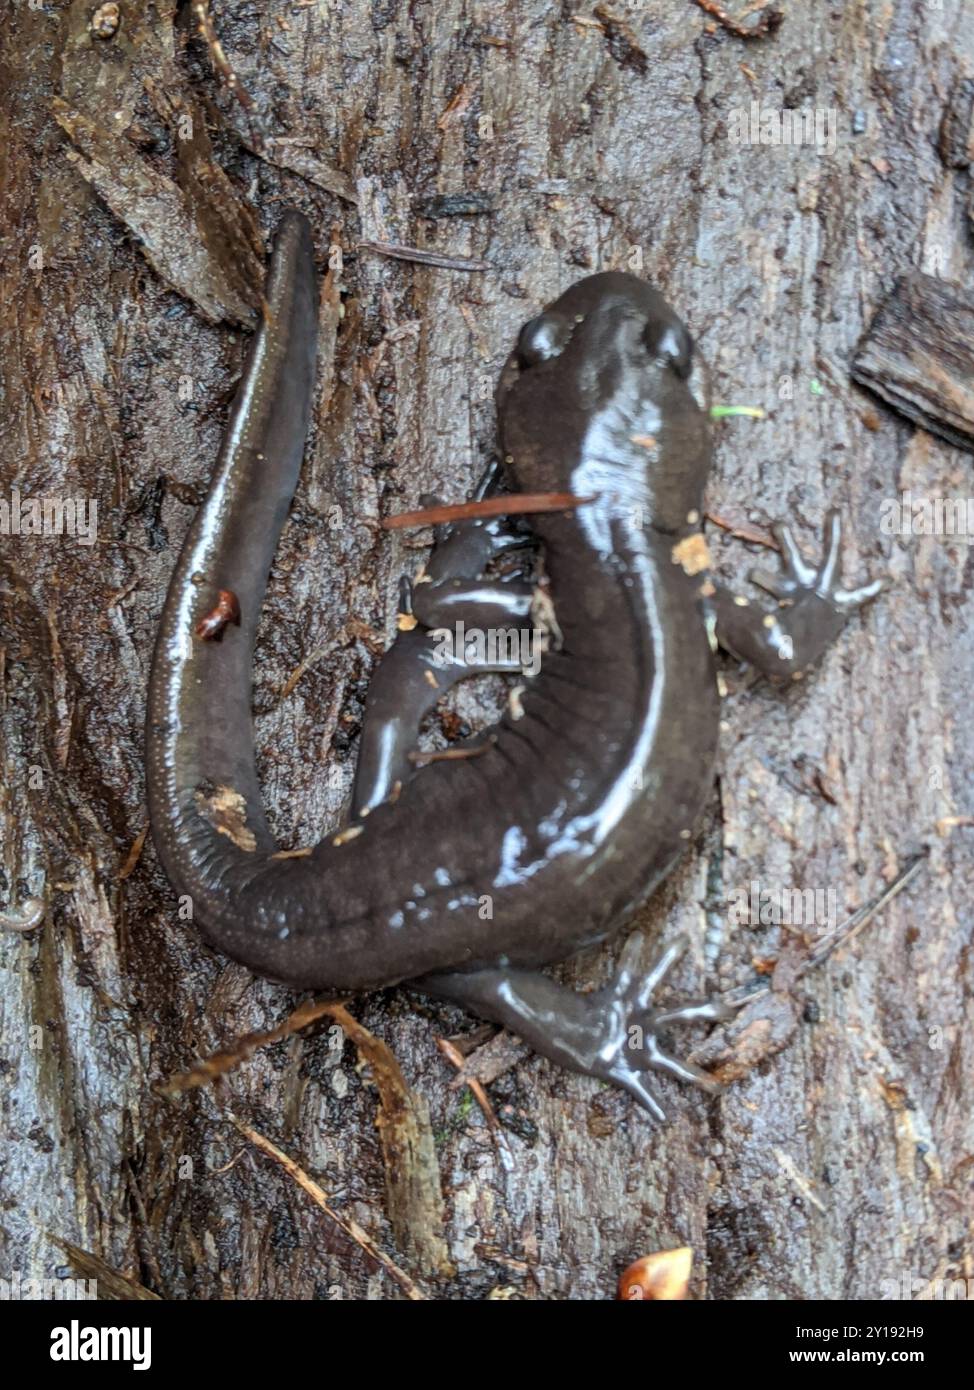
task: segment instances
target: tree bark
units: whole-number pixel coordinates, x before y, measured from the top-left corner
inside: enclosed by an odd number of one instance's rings
[[[28,1278],[78,1272],[79,1250],[104,1272],[168,1299],[399,1298],[409,1291],[247,1134],[256,1130],[298,1165],[426,1295],[443,1298],[612,1298],[621,1269],[652,1250],[693,1247],[692,1298],[864,1300],[973,1275],[974,1031],[971,1027],[974,749],[970,735],[974,553],[962,538],[886,534],[879,525],[883,498],[971,495],[971,457],[896,416],[849,379],[856,346],[897,276],[916,268],[963,286],[971,278],[970,169],[952,119],[949,159],[937,131],[974,62],[970,0],[793,5],[769,37],[745,42],[687,0],[601,6],[541,4],[213,2],[213,27],[238,82],[235,94],[185,4],[124,0],[114,35],[91,34],[91,2],[39,9],[22,0],[4,8],[0,129],[2,496],[97,502],[97,537],[1,535],[0,904],[8,914],[41,898],[43,926],[0,933],[5,1108],[0,1267]],[[655,1128],[625,1095],[522,1055],[488,1089],[501,1126],[495,1136],[436,1045],[442,1035],[485,1036],[473,1020],[399,989],[351,1002],[349,1012],[392,1052],[411,1093],[410,1138],[399,1153],[375,1130],[379,1095],[352,1037],[312,1028],[257,1050],[218,1085],[163,1097],[160,1083],[244,1034],[276,1027],[298,1000],[208,952],[180,913],[145,832],[142,721],[153,635],[175,556],[214,459],[260,288],[257,252],[284,202],[312,215],[321,256],[343,246],[345,307],[333,364],[324,368],[304,474],[273,574],[256,655],[256,726],[266,805],[282,846],[309,845],[336,824],[351,781],[365,683],[394,625],[396,579],[423,558],[415,539],[376,526],[429,491],[464,499],[494,447],[493,382],[521,323],[581,274],[622,265],[655,282],[686,319],[713,371],[715,399],[768,413],[718,422],[709,510],[738,527],[791,518],[808,553],[818,553],[827,506],[843,511],[847,581],[888,570],[894,586],[850,625],[815,677],[781,697],[726,664],[725,732],[712,812],[681,868],[637,917],[632,935],[561,969],[577,985],[602,982],[622,953],[642,963],[681,929],[693,943],[672,987],[689,994],[741,984],[777,960],[773,992],[748,1023],[757,1044],[716,1101],[661,1082],[670,1125]],[[732,922],[728,904],[750,886],[821,891],[840,919],[876,895],[920,846],[930,855],[913,884],[824,966],[790,987],[781,963],[799,957],[820,930]],[[834,147],[732,143],[732,121],[750,107],[835,110]],[[415,265],[356,247],[389,241],[490,263],[482,274]],[[742,576],[761,550],[711,525],[711,551],[722,574]],[[400,1160],[423,1177],[428,1240],[402,1224]],[[498,708],[496,688],[459,693],[453,708],[469,722]]]

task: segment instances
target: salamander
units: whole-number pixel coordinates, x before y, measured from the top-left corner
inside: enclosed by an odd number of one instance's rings
[[[207,495],[194,518],[172,576],[154,647],[147,714],[147,789],[154,840],[173,887],[193,902],[193,920],[210,946],[262,975],[301,990],[368,990],[402,982],[509,1027],[535,1049],[563,1066],[621,1085],[654,1117],[663,1114],[646,1075],[654,1069],[710,1086],[710,1077],[661,1049],[659,1031],[672,1024],[727,1016],[718,1000],[653,1008],[653,993],[682,950],[681,941],[664,950],[644,977],[622,967],[607,987],[585,995],[558,984],[541,970],[622,928],[686,850],[712,787],[720,708],[715,653],[717,642],[783,684],[803,676],[881,581],[848,591],[839,586],[840,523],[830,512],[824,560],[808,565],[787,526],[776,526],[782,573],[753,576],[777,601],[770,609],[726,590],[710,570],[700,522],[711,453],[709,420],[690,387],[695,346],[683,322],[653,287],[628,273],[604,272],[581,279],[524,326],[501,372],[496,395],[501,463],[489,470],[481,492],[567,493],[584,503],[519,521],[477,518],[439,528],[422,582],[404,584],[402,629],[372,677],[349,821],[304,855],[279,855],[265,817],[255,761],[251,706],[253,644],[268,574],[302,464],[315,381],[318,288],[309,223],[292,211],[279,224],[262,315]],[[541,554],[555,624],[539,668],[470,756],[416,763],[419,721],[455,681],[482,669],[461,646],[446,659],[433,638],[456,626],[536,632],[537,586],[522,562],[526,544]],[[233,600],[233,622],[211,622]],[[518,652],[490,669],[518,669]]]

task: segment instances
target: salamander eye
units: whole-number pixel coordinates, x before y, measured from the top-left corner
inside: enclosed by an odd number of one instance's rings
[[[693,354],[693,341],[685,326],[678,322],[661,322],[652,320],[647,323],[644,333],[644,340],[649,351],[656,359],[666,361],[683,380],[689,377],[692,368]]]
[[[528,368],[557,356],[562,352],[570,336],[570,326],[562,316],[543,313],[526,323],[521,330],[518,341],[518,358],[522,368]]]

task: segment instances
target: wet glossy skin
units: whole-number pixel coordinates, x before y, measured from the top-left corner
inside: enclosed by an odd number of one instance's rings
[[[692,349],[685,328],[656,292],[633,276],[603,273],[577,283],[526,328],[502,375],[496,399],[506,471],[515,490],[597,496],[575,512],[533,516],[562,638],[479,757],[424,766],[385,800],[423,711],[453,680],[429,667],[424,626],[400,639],[376,673],[354,810],[365,815],[302,858],[275,859],[255,772],[250,704],[252,644],[268,570],[301,465],[314,374],[316,283],[307,225],[292,214],[282,224],[267,292],[271,318],[258,335],[208,497],[190,532],[170,587],[153,661],[148,718],[148,790],[154,836],[175,889],[192,897],[195,923],[212,946],[265,975],[302,989],[369,988],[446,972],[418,985],[507,1022],[559,1062],[621,1082],[654,1108],[606,1049],[621,1046],[623,984],[601,1011],[529,969],[565,957],[621,926],[685,849],[711,786],[719,707],[712,646],[714,594],[696,541],[710,456],[709,428],[686,383]],[[474,577],[491,547],[477,527],[441,540],[441,573],[465,572],[449,555],[463,552]],[[221,590],[238,597],[242,619],[207,642],[193,632],[213,610]],[[486,581],[473,587],[472,622],[508,604],[513,615],[524,606]],[[425,620],[436,620],[434,588]],[[396,717],[397,690],[407,713]]]

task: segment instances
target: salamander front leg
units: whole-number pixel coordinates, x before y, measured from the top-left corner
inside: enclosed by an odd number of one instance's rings
[[[409,587],[409,600],[412,613],[423,626],[429,629],[455,628],[461,622],[465,628],[485,631],[492,628],[530,626],[534,591],[534,586],[520,579],[489,579],[457,577],[429,583],[418,583]]]
[[[687,947],[683,937],[661,953],[645,976],[622,967],[607,988],[584,995],[560,985],[541,972],[497,968],[432,976],[414,982],[416,988],[427,994],[445,998],[509,1028],[539,1053],[560,1065],[625,1088],[657,1120],[666,1117],[649,1084],[647,1071],[660,1071],[713,1092],[721,1089],[712,1077],[689,1062],[679,1060],[663,1050],[657,1033],[670,1025],[687,1022],[720,1021],[733,1016],[735,1009],[718,1000],[693,1002],[661,1011],[651,1007],[653,994]]]
[[[825,558],[817,568],[806,563],[787,524],[777,522],[772,529],[782,551],[782,573],[772,574],[760,569],[751,570],[750,580],[778,600],[778,608],[771,613],[718,584],[711,602],[716,615],[716,634],[719,644],[732,654],[751,663],[773,680],[798,680],[816,663],[841,631],[851,614],[882,591],[886,581],[879,578],[855,590],[840,588],[841,521],[837,511],[829,511],[826,521],[827,543]]]
[[[485,660],[474,633],[512,630],[517,638],[531,623],[533,587],[518,576],[486,580],[482,574],[489,563],[513,549],[524,548],[525,540],[500,517],[484,520],[472,520],[435,528],[435,542],[422,582],[400,581],[400,632],[379,663],[370,682],[351,806],[352,818],[361,818],[392,795],[416,771],[409,758],[415,749],[422,721],[456,682],[468,676],[492,672],[515,673],[522,669],[523,642],[496,644]],[[493,489],[496,479],[489,470],[476,492],[475,499]],[[457,625],[462,623],[467,636],[456,640]],[[447,629],[454,638],[450,641],[434,629]],[[436,498],[425,497],[423,505],[435,504]]]

